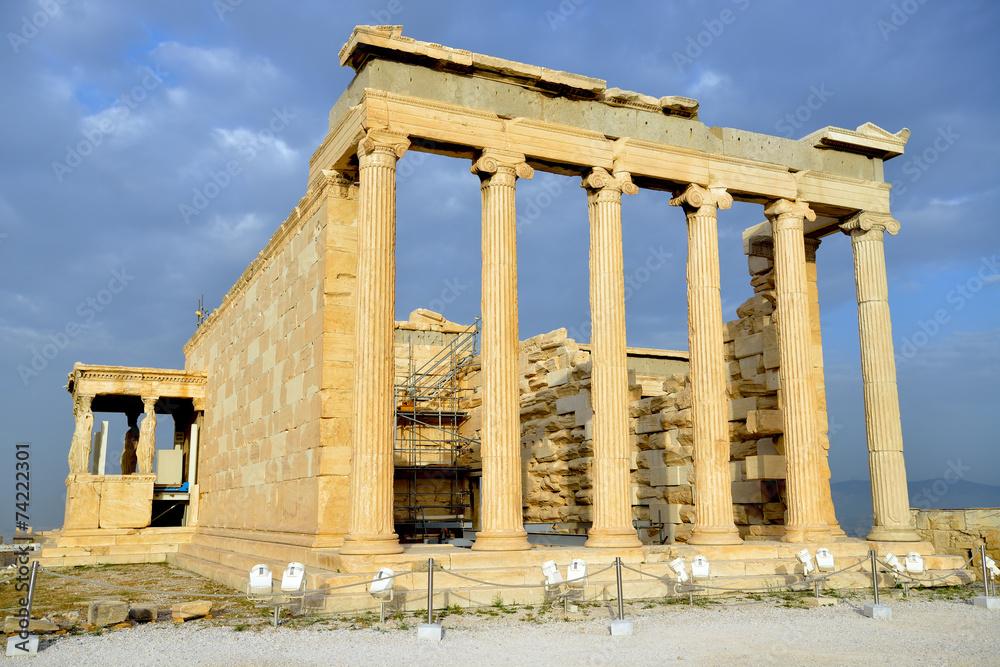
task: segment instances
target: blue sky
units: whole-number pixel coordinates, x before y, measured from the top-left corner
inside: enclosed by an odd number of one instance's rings
[[[64,381],[74,362],[182,368],[182,346],[193,331],[198,297],[214,308],[305,192],[309,157],[325,136],[329,110],[354,74],[336,56],[355,24],[398,23],[413,38],[604,79],[611,85],[647,94],[695,97],[704,123],[798,138],[827,125],[852,128],[869,121],[893,132],[907,126],[912,132],[906,154],[886,163],[886,178],[895,183],[891,207],[903,230],[885,241],[908,472],[912,480],[937,478],[959,460],[971,482],[996,483],[1000,459],[997,387],[1000,368],[1000,247],[997,125],[1000,5],[988,2],[786,2],[755,0],[692,2],[509,1],[501,3],[383,0],[369,2],[231,0],[120,4],[107,0],[13,0],[0,6],[0,80],[5,94],[0,99],[0,416],[0,469],[13,476],[14,442],[32,442],[32,515],[40,528],[61,524],[66,457],[74,423]],[[479,189],[465,162],[410,152],[399,165],[397,318],[418,307],[436,307],[457,322],[479,315]],[[577,180],[540,173],[518,185],[520,336],[525,337],[562,327],[583,332],[588,320],[586,202]],[[684,216],[663,192],[641,192],[623,204],[626,273],[636,285],[627,304],[628,341],[634,346],[686,349]],[[850,239],[839,235],[824,240],[818,256],[834,480],[868,478]],[[739,204],[719,215],[725,319],[751,294],[740,238],[742,229],[763,220],[761,206]],[[233,160],[239,169],[197,215],[185,216],[181,206],[192,202]],[[124,437],[124,417],[111,417],[113,448]],[[0,501],[14,505],[9,485],[0,483]]]

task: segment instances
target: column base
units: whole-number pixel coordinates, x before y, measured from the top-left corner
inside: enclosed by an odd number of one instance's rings
[[[688,544],[711,545],[732,545],[741,544],[744,542],[736,528],[727,526],[719,527],[700,527],[696,526],[687,541]]]
[[[521,531],[499,532],[481,532],[477,533],[475,541],[472,546],[472,550],[479,551],[521,551],[530,550],[532,546],[527,539],[527,533],[521,529]]]
[[[831,527],[827,524],[820,524],[816,525],[795,525],[786,527],[785,533],[780,541],[791,543],[824,542],[832,541],[833,537]]]
[[[344,543],[339,552],[345,555],[367,555],[398,554],[404,551],[403,546],[398,543],[398,536],[394,533],[387,535],[348,535],[344,537]]]
[[[829,526],[832,537],[837,538],[847,537],[845,531],[836,523],[830,523]]]
[[[923,541],[913,528],[906,526],[891,527],[881,526],[874,526],[866,539],[870,541],[901,542],[919,542]]]
[[[588,533],[588,538],[584,545],[589,548],[640,548],[642,544],[638,537],[637,532],[633,529],[617,529],[595,530],[591,529]]]

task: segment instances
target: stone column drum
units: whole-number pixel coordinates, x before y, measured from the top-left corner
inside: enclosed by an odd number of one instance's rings
[[[136,449],[137,463],[137,473],[142,474],[154,474],[153,468],[155,453],[155,432],[157,421],[155,410],[155,405],[158,400],[158,396],[141,396],[144,407],[145,415],[140,425],[140,434]]]
[[[903,443],[889,305],[883,241],[884,231],[895,235],[899,229],[899,223],[887,215],[859,212],[846,220],[840,228],[851,237],[854,257],[867,440],[869,455],[874,524],[868,540],[914,542],[920,539],[910,523],[909,501],[903,451]]]
[[[613,175],[603,168],[595,168],[583,179],[582,186],[587,190],[590,228],[590,309],[592,328],[591,338],[593,430],[593,523],[588,533],[587,547],[629,548],[640,547],[641,543],[632,522],[630,464],[628,369],[627,365],[621,203],[622,193],[635,194],[639,191],[626,172],[617,172]]]
[[[687,285],[694,470],[695,478],[695,524],[688,542],[692,544],[742,544],[734,522],[729,464],[730,452],[724,341],[720,290],[721,284],[718,248],[717,209],[730,209],[733,199],[725,190],[720,188],[704,188],[691,183],[681,195],[671,200],[670,204],[683,207],[687,218],[688,234]]]
[[[787,516],[785,534],[782,539],[787,542],[806,542],[830,540],[831,529],[824,511],[820,491],[822,482],[820,444],[818,440],[816,397],[812,371],[813,364],[803,226],[804,218],[815,220],[815,214],[805,202],[782,200],[773,201],[764,211],[770,221],[774,243],[774,265],[777,299],[777,319],[780,368],[781,404],[784,423],[783,432],[787,471]]]
[[[518,325],[515,185],[517,178],[531,178],[534,170],[525,163],[523,155],[495,150],[485,150],[470,169],[481,178],[482,210],[482,361],[483,385],[481,454],[483,469],[481,511],[481,527],[472,549],[488,551],[510,551],[531,549],[523,525],[521,480],[518,363]]]
[[[70,474],[89,474],[89,466],[92,443],[94,417],[91,407],[94,395],[81,394],[77,396],[77,401],[74,407],[75,427],[68,458]]]
[[[355,324],[352,465],[348,530],[340,553],[364,555],[401,553],[403,549],[394,530],[393,505],[393,449],[395,428],[394,379],[395,275],[395,177],[397,160],[405,154],[410,142],[401,134],[371,129],[358,145],[359,177],[358,255]]]

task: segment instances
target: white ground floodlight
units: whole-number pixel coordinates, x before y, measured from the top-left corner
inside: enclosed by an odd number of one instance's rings
[[[924,570],[924,566],[922,558],[920,554],[916,552],[909,552],[906,556],[905,561],[906,571],[910,574],[921,574]]]
[[[700,580],[708,580],[710,577],[710,565],[707,558],[699,555],[693,558],[691,568],[693,578]]]
[[[1000,567],[998,567],[995,561],[990,556],[985,556],[985,561],[987,569],[992,576],[993,577],[1000,577]]]
[[[250,570],[247,592],[247,596],[249,600],[260,603],[270,602],[272,593],[272,574],[270,568],[265,564],[257,564]]]
[[[830,550],[824,547],[822,547],[817,549],[815,554],[817,569],[822,572],[831,572],[835,570],[835,560]]]
[[[381,567],[375,576],[369,589],[369,593],[377,599],[383,602],[387,602],[392,601],[394,594],[394,572],[389,568]]]
[[[393,570],[383,566],[376,574],[369,589],[369,593],[380,602],[380,622],[385,622],[385,612],[386,604],[394,599],[394,588],[395,576]]]
[[[897,573],[901,573],[905,571],[904,566],[900,563],[898,559],[895,555],[891,553],[887,553],[884,558],[885,565],[891,568]]]
[[[281,585],[281,592],[287,595],[292,595],[301,592],[304,587],[305,567],[302,563],[294,562],[290,562],[287,566],[283,573]]]
[[[685,561],[682,557],[677,557],[669,563],[669,567],[674,571],[677,576],[678,583],[684,583],[688,581],[690,577],[687,573]]]
[[[804,549],[796,553],[796,557],[803,566],[804,570],[804,576],[809,576],[815,569],[812,559],[812,556],[808,549]]]
[[[564,582],[557,566],[554,560],[549,560],[542,563],[542,571],[545,582],[545,590],[548,591],[558,590]]]
[[[570,589],[579,590],[587,587],[587,567],[585,561],[581,559],[573,559],[567,571],[566,582]]]

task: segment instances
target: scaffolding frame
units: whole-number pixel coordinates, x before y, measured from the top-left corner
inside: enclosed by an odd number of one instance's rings
[[[407,377],[396,380],[395,389],[396,423],[394,446],[395,480],[405,484],[405,490],[394,492],[394,511],[396,531],[402,539],[420,539],[443,534],[450,529],[461,529],[471,505],[471,493],[463,488],[471,468],[459,464],[460,454],[478,445],[479,440],[459,434],[459,427],[468,416],[465,407],[474,390],[462,386],[462,376],[474,363],[479,354],[478,341],[481,320],[477,319],[428,360],[417,366],[414,356],[412,336],[409,342]],[[420,490],[430,480],[445,480],[446,490]]]

